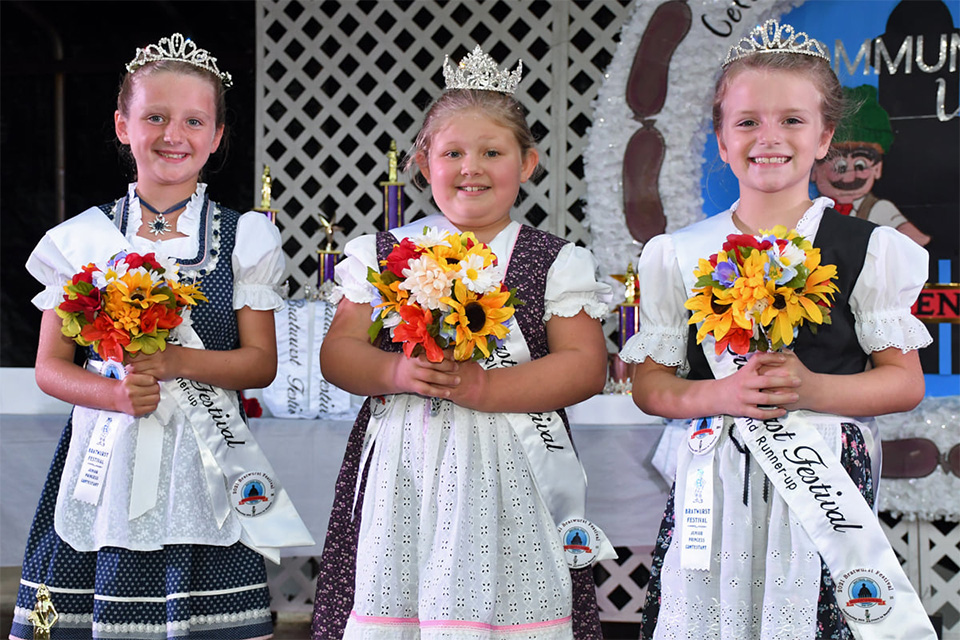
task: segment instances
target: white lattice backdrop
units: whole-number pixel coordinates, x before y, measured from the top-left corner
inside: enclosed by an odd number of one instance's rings
[[[423,110],[443,90],[441,67],[445,53],[456,61],[477,43],[504,66],[514,67],[518,57],[523,59],[524,77],[518,97],[529,111],[528,120],[538,137],[544,176],[525,185],[514,218],[584,245],[589,242],[581,202],[585,192],[581,154],[592,115],[591,101],[595,98],[631,3],[627,0],[508,2],[504,0],[377,2],[306,2],[282,0],[257,3],[258,87],[256,157],[272,169],[273,202],[284,241],[292,296],[303,284],[316,282],[316,251],[323,237],[318,217],[321,213],[343,228],[334,235],[338,249],[347,239],[382,229],[382,197],[379,182],[386,179],[386,153],[393,139],[402,152],[409,149],[422,121]],[[432,209],[428,196],[407,185],[407,221]],[[260,166],[254,178],[259,186]]]
[[[504,66],[514,67],[518,57],[524,60],[524,78],[518,95],[540,140],[541,161],[546,171],[536,184],[525,185],[515,218],[588,246],[582,199],[585,195],[582,154],[594,112],[591,102],[596,98],[633,3],[629,0],[531,1],[482,0],[434,2],[264,0],[257,3],[257,160],[271,167],[274,203],[284,242],[291,293],[316,280],[316,251],[323,238],[318,213],[333,219],[341,228],[334,237],[338,249],[350,238],[382,229],[382,198],[379,182],[386,179],[386,153],[393,139],[402,152],[409,148],[421,122],[424,108],[439,94],[442,86],[441,64],[445,53],[456,61],[477,43]],[[960,525],[943,522],[887,521],[883,525],[929,612],[943,616],[946,638],[960,639]],[[636,549],[620,563],[608,562],[597,570],[598,596],[605,621],[638,622],[648,575],[649,549]],[[275,611],[311,611],[317,558],[288,558],[270,574]],[[408,185],[407,220],[433,209],[427,196]],[[253,175],[259,190],[260,166]]]

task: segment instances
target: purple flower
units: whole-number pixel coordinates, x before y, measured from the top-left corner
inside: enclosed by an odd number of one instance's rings
[[[713,280],[725,288],[731,288],[739,275],[739,271],[736,264],[733,260],[728,259],[717,263],[716,267],[712,274]]]

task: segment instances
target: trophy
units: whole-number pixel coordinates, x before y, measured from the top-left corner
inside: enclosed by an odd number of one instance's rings
[[[271,208],[271,196],[272,180],[269,167],[265,163],[261,177],[261,197],[260,206],[252,210],[263,213],[274,223],[276,223],[276,218],[277,210]]]
[[[334,283],[335,266],[342,252],[334,250],[334,233],[342,228],[333,223],[333,218],[328,219],[321,214],[318,214],[325,236],[323,247],[318,250],[317,298],[324,298],[332,290]]]
[[[617,305],[618,319],[618,351],[623,349],[628,340],[639,330],[639,315],[638,311],[639,297],[639,286],[638,277],[631,262],[623,274],[616,274],[611,277],[625,285],[624,301]],[[632,382],[629,375],[628,365],[616,353],[610,355],[608,381],[604,391],[615,394],[630,394],[632,390]]]
[[[388,180],[378,184],[383,188],[384,210],[384,230],[389,230],[404,225],[403,206],[403,188],[406,183],[398,182],[398,154],[395,140],[391,140],[389,150],[386,154],[388,159]]]
[[[50,593],[45,584],[40,584],[37,589],[36,594],[37,599],[33,610],[28,613],[28,619],[32,624],[34,629],[33,634],[33,640],[50,640],[50,632],[53,626],[56,622],[59,616],[55,609],[50,597]]]

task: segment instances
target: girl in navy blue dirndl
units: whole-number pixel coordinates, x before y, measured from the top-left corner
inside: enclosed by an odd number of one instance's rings
[[[89,638],[238,640],[273,637],[264,556],[274,557],[285,540],[251,532],[227,496],[230,479],[246,466],[268,478],[273,472],[254,446],[242,461],[220,453],[225,428],[235,441],[244,440],[245,425],[236,390],[266,386],[276,373],[276,353],[272,312],[283,303],[275,288],[285,267],[278,231],[261,213],[239,214],[210,200],[198,175],[224,134],[224,91],[231,77],[217,68],[216,59],[178,34],[137,51],[121,86],[115,120],[117,137],[130,148],[138,178],[117,202],[90,209],[47,232],[26,267],[46,288],[33,301],[44,312],[36,365],[37,382],[44,392],[76,405],[58,446],[31,530],[25,555],[11,638],[28,640],[34,636],[29,618],[39,585],[45,585],[59,617],[50,634],[53,640]],[[63,335],[55,309],[64,299],[63,283],[88,262],[101,264],[119,251],[154,254],[187,281],[198,281],[207,301],[199,303],[172,335],[178,342],[150,355],[126,356],[119,379],[99,374],[106,367],[91,348],[84,368],[74,365],[75,342]],[[93,498],[77,489],[92,438],[113,430],[105,476]],[[276,486],[274,510],[285,510],[286,493]]]
[[[555,499],[557,492],[571,491],[571,504],[584,504],[583,472],[573,450],[562,408],[600,391],[605,380],[606,346],[598,320],[607,310],[608,288],[595,280],[595,260],[587,250],[509,219],[519,189],[538,165],[538,155],[521,107],[511,95],[520,72],[506,80],[489,57],[476,50],[455,71],[445,65],[448,91],[429,109],[413,157],[441,212],[390,231],[351,240],[337,269],[338,285],[344,296],[320,351],[324,377],[352,393],[369,396],[352,431],[338,483],[318,579],[313,638],[470,639],[601,640],[595,592],[590,568],[569,569],[558,525],[573,514]],[[424,355],[407,358],[386,328],[373,345],[368,334],[376,291],[366,278],[401,241],[425,242],[468,231],[488,246],[506,272],[499,279],[526,303],[517,307],[509,332],[491,356],[478,362],[457,361],[450,352],[437,364]],[[554,446],[554,460],[544,460],[545,442]]]

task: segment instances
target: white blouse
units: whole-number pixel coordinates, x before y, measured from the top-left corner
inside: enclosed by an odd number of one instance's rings
[[[242,213],[238,223],[235,246],[231,257],[234,275],[234,291],[233,308],[238,309],[247,306],[255,310],[275,310],[283,307],[283,300],[278,291],[278,285],[284,272],[285,262],[279,230],[264,214],[253,211]],[[129,215],[126,238],[132,244],[132,250],[140,253],[155,252],[162,255],[189,258],[195,256],[199,249],[199,228],[206,184],[199,183],[185,210],[177,219],[176,230],[186,236],[166,239],[145,238],[135,235],[141,225],[142,215],[139,198],[135,195],[136,182],[128,185]],[[43,236],[27,264],[28,271],[44,286],[44,290],[33,298],[33,305],[42,310],[53,309],[62,301],[64,282],[75,274],[76,270],[65,258],[49,237]]]
[[[164,423],[156,506],[132,521],[127,517],[136,460],[137,431],[135,422],[118,431],[97,506],[73,497],[83,461],[101,412],[80,406],[74,408],[71,442],[64,468],[56,509],[56,529],[62,538],[79,551],[92,551],[108,545],[143,551],[155,550],[169,544],[231,545],[240,538],[240,524],[234,513],[219,525],[205,487],[207,482],[197,438],[180,407],[174,401],[171,415]],[[233,308],[249,307],[255,310],[276,310],[284,305],[276,287],[284,271],[284,257],[277,227],[259,212],[246,212],[239,219],[231,262],[234,275]],[[46,288],[32,300],[42,310],[55,308],[63,299],[63,283],[75,274],[78,258],[104,260],[111,256],[97,253],[116,246],[92,232],[85,234],[83,223],[74,231],[69,220],[43,237],[28,261],[27,268]],[[185,211],[178,217],[177,230],[187,236],[163,240],[135,236],[141,224],[140,204],[134,193],[135,184],[129,185],[130,209],[126,238],[132,251],[187,258],[198,254],[201,213],[206,185],[199,184]],[[102,223],[106,229],[116,229],[103,217]],[[212,257],[206,268],[214,268]]]
[[[932,339],[923,323],[910,313],[910,309],[927,278],[928,258],[924,249],[893,228],[880,226],[871,233],[863,268],[849,298],[849,303],[855,319],[855,330],[861,347],[867,354],[895,346],[905,352],[921,348],[931,343]],[[690,296],[678,263],[672,234],[664,234],[651,239],[645,246],[638,263],[640,329],[625,345],[620,355],[626,362],[643,362],[648,356],[660,364],[685,370],[689,315],[683,304]],[[797,224],[797,231],[812,242],[816,237],[824,209],[834,204],[830,198],[821,197],[816,200]],[[717,239],[717,251],[727,234],[741,233],[731,219],[739,201],[726,211],[717,215],[724,233]]]
[[[596,281],[597,262],[591,251],[568,242],[561,249],[548,272],[546,283],[544,322],[555,316],[572,317],[582,309],[594,319],[603,318],[609,311],[613,293],[609,285]],[[336,265],[336,278],[339,290],[352,302],[368,305],[377,295],[376,289],[366,278],[368,268],[380,269],[377,257],[376,236],[372,234],[359,237],[348,242],[344,249],[344,258]],[[488,244],[507,272],[511,253],[522,225],[512,221]],[[455,233],[461,232],[442,215],[436,214],[418,220],[391,231],[399,239],[421,233],[424,227],[432,227]]]

